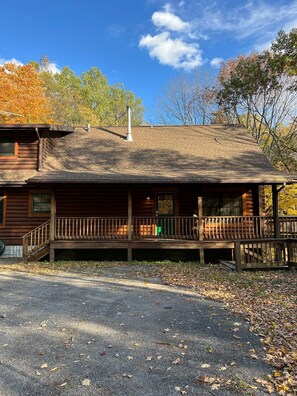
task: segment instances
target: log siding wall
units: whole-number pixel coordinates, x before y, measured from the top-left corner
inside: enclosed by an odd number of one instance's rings
[[[0,239],[7,243],[9,245],[19,245],[22,243],[21,238],[24,234],[28,232],[44,222],[49,218],[41,217],[29,217],[28,213],[29,209],[29,188],[20,187],[18,188],[6,188],[7,197],[6,200],[6,222],[5,227],[0,227]]]
[[[128,208],[128,192],[129,186],[125,185],[88,185],[80,184],[78,185],[59,185],[50,189],[55,191],[56,201],[56,216],[61,217],[126,217]],[[256,206],[253,200],[257,187],[220,186],[218,187],[213,186],[181,185],[170,186],[142,185],[136,185],[130,187],[132,191],[132,216],[155,217],[155,212],[154,191],[169,191],[169,189],[177,189],[178,207],[180,212],[175,215],[184,216],[192,216],[194,210],[197,210],[197,199],[200,194],[205,195],[208,191],[213,192],[233,191],[239,188],[242,193],[246,195],[246,211],[244,215],[251,216],[260,214],[255,211]],[[5,241],[9,245],[21,244],[21,237],[28,232],[44,222],[51,217],[37,216],[29,216],[29,192],[36,190],[31,187],[8,188],[5,189],[7,194],[6,207],[6,225],[0,228],[0,240]]]
[[[9,133],[0,131],[0,137],[7,137],[14,138],[18,146],[17,155],[9,157],[0,157],[0,170],[14,170],[21,169],[25,170],[36,169],[38,168],[39,144],[37,134],[34,130],[23,133],[18,131]],[[54,148],[61,138],[61,133],[54,131],[40,131],[42,152],[41,156],[43,164],[49,154],[51,154]]]
[[[18,145],[18,153],[16,157],[0,157],[0,170],[6,170],[29,169],[37,169],[38,147],[38,140],[35,132],[32,131],[22,135],[16,133],[12,133],[8,135],[7,133],[1,133],[0,137],[15,137],[16,141]]]

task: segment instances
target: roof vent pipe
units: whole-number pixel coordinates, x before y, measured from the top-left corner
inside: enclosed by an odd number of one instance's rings
[[[91,125],[89,122],[87,126],[87,130],[89,133],[91,129]]]
[[[131,130],[131,111],[130,106],[127,106],[127,134],[126,141],[128,142],[133,141]]]

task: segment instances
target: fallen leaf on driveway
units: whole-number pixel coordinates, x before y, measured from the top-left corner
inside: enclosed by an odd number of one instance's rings
[[[125,373],[122,374],[123,377],[131,379],[133,376],[133,375]]]
[[[211,367],[210,364],[207,364],[205,363],[201,365],[201,368],[210,368]]]
[[[211,385],[211,390],[218,390],[220,388],[220,384],[216,383],[215,383]]]
[[[227,367],[225,366],[223,366],[219,368],[219,371],[223,371],[227,370]]]
[[[180,358],[176,358],[173,362],[172,360],[172,364],[176,365],[180,364],[181,361]]]
[[[293,395],[297,387],[297,381],[296,324],[297,320],[296,299],[297,272],[293,271],[247,272],[243,274],[231,273],[221,266],[201,267],[186,265],[173,264],[156,267],[156,272],[161,278],[164,284],[176,286],[183,286],[193,288],[205,297],[221,301],[227,304],[226,319],[230,319],[231,328],[236,328],[235,333],[231,330],[234,340],[241,340],[238,329],[245,323],[230,318],[229,313],[238,314],[249,322],[250,330],[256,333],[262,338],[265,354],[265,360],[275,368],[282,375],[278,376],[271,375],[261,384],[270,393],[276,393],[282,395]],[[257,359],[259,353],[252,353],[250,358]],[[223,386],[219,380],[214,383],[219,383]]]
[[[91,380],[89,379],[86,379],[82,380],[82,385],[85,386],[89,386],[91,384]]]

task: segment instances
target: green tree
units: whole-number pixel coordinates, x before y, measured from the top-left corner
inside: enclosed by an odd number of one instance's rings
[[[110,93],[110,110],[112,118],[116,121],[115,125],[127,125],[127,119],[126,106],[130,104],[131,110],[132,125],[140,125],[143,121],[143,110],[144,110],[142,101],[140,98],[136,98],[132,91],[126,91],[123,84],[119,83],[111,86]]]
[[[54,74],[48,71],[41,71],[40,75],[46,86],[46,93],[51,103],[53,111],[53,117],[56,123],[67,125],[79,125],[85,123],[84,116],[83,101],[81,81],[79,77],[75,76],[74,72],[69,67],[64,67],[61,73],[56,73]]]
[[[290,89],[294,83],[295,77],[276,68],[272,52],[265,51],[259,54],[255,53],[249,56],[240,56],[236,59],[231,59],[224,64],[219,75],[219,89],[217,93],[217,98],[220,110],[228,121],[244,124],[250,131],[273,163],[280,168],[289,172],[294,171],[297,148],[296,143],[297,122],[296,115],[297,91]]]
[[[279,71],[283,72],[287,72],[292,75],[297,75],[297,28],[290,30],[290,32],[286,33],[281,30],[278,34],[276,38],[273,42],[271,46],[271,50],[273,55],[274,65]]]
[[[105,75],[96,67],[94,67],[78,76],[68,67],[64,67],[60,73],[51,73],[48,58],[43,57],[40,63],[34,62],[32,64],[39,73],[45,84],[47,95],[52,105],[53,113],[52,115],[55,122],[67,125],[85,125],[89,123],[99,126],[116,125],[123,125],[127,122],[126,117],[121,115],[126,114],[126,106],[129,104],[132,110],[132,124],[139,125],[143,119],[143,107],[142,100],[138,98],[130,91],[126,91],[123,84],[110,85]]]
[[[93,122],[97,125],[107,125],[111,122],[110,105],[110,87],[107,80],[106,76],[96,67],[92,67],[91,69],[83,73],[81,78],[82,90],[83,102],[85,107],[90,110],[93,115]]]
[[[107,79],[97,67],[93,67],[88,71],[82,74],[83,98],[85,107],[92,110],[97,125],[124,125],[127,123],[126,112],[126,106],[130,105],[132,112],[132,121],[133,125],[139,125],[143,119],[143,107],[141,98],[136,98],[133,92],[125,90],[124,85],[120,83],[112,85],[109,84]]]

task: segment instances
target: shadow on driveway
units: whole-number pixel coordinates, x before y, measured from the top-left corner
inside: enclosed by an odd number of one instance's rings
[[[249,331],[247,323],[228,313],[223,304],[207,300],[190,290],[162,285],[155,280],[139,279],[133,275],[133,269],[106,270],[100,276],[63,273],[45,276],[7,272],[0,272],[0,313],[5,317],[0,319],[0,348],[1,352],[0,377],[1,396],[24,395],[120,395],[162,395],[167,396],[180,394],[175,387],[183,389],[188,386],[187,395],[239,395],[239,390],[225,389],[210,392],[210,388],[195,382],[199,376],[234,378],[252,384],[254,378],[269,374],[269,368],[260,360],[252,359],[249,350],[262,348],[258,338]],[[251,394],[262,394],[258,389]],[[242,394],[248,394],[244,389]]]

